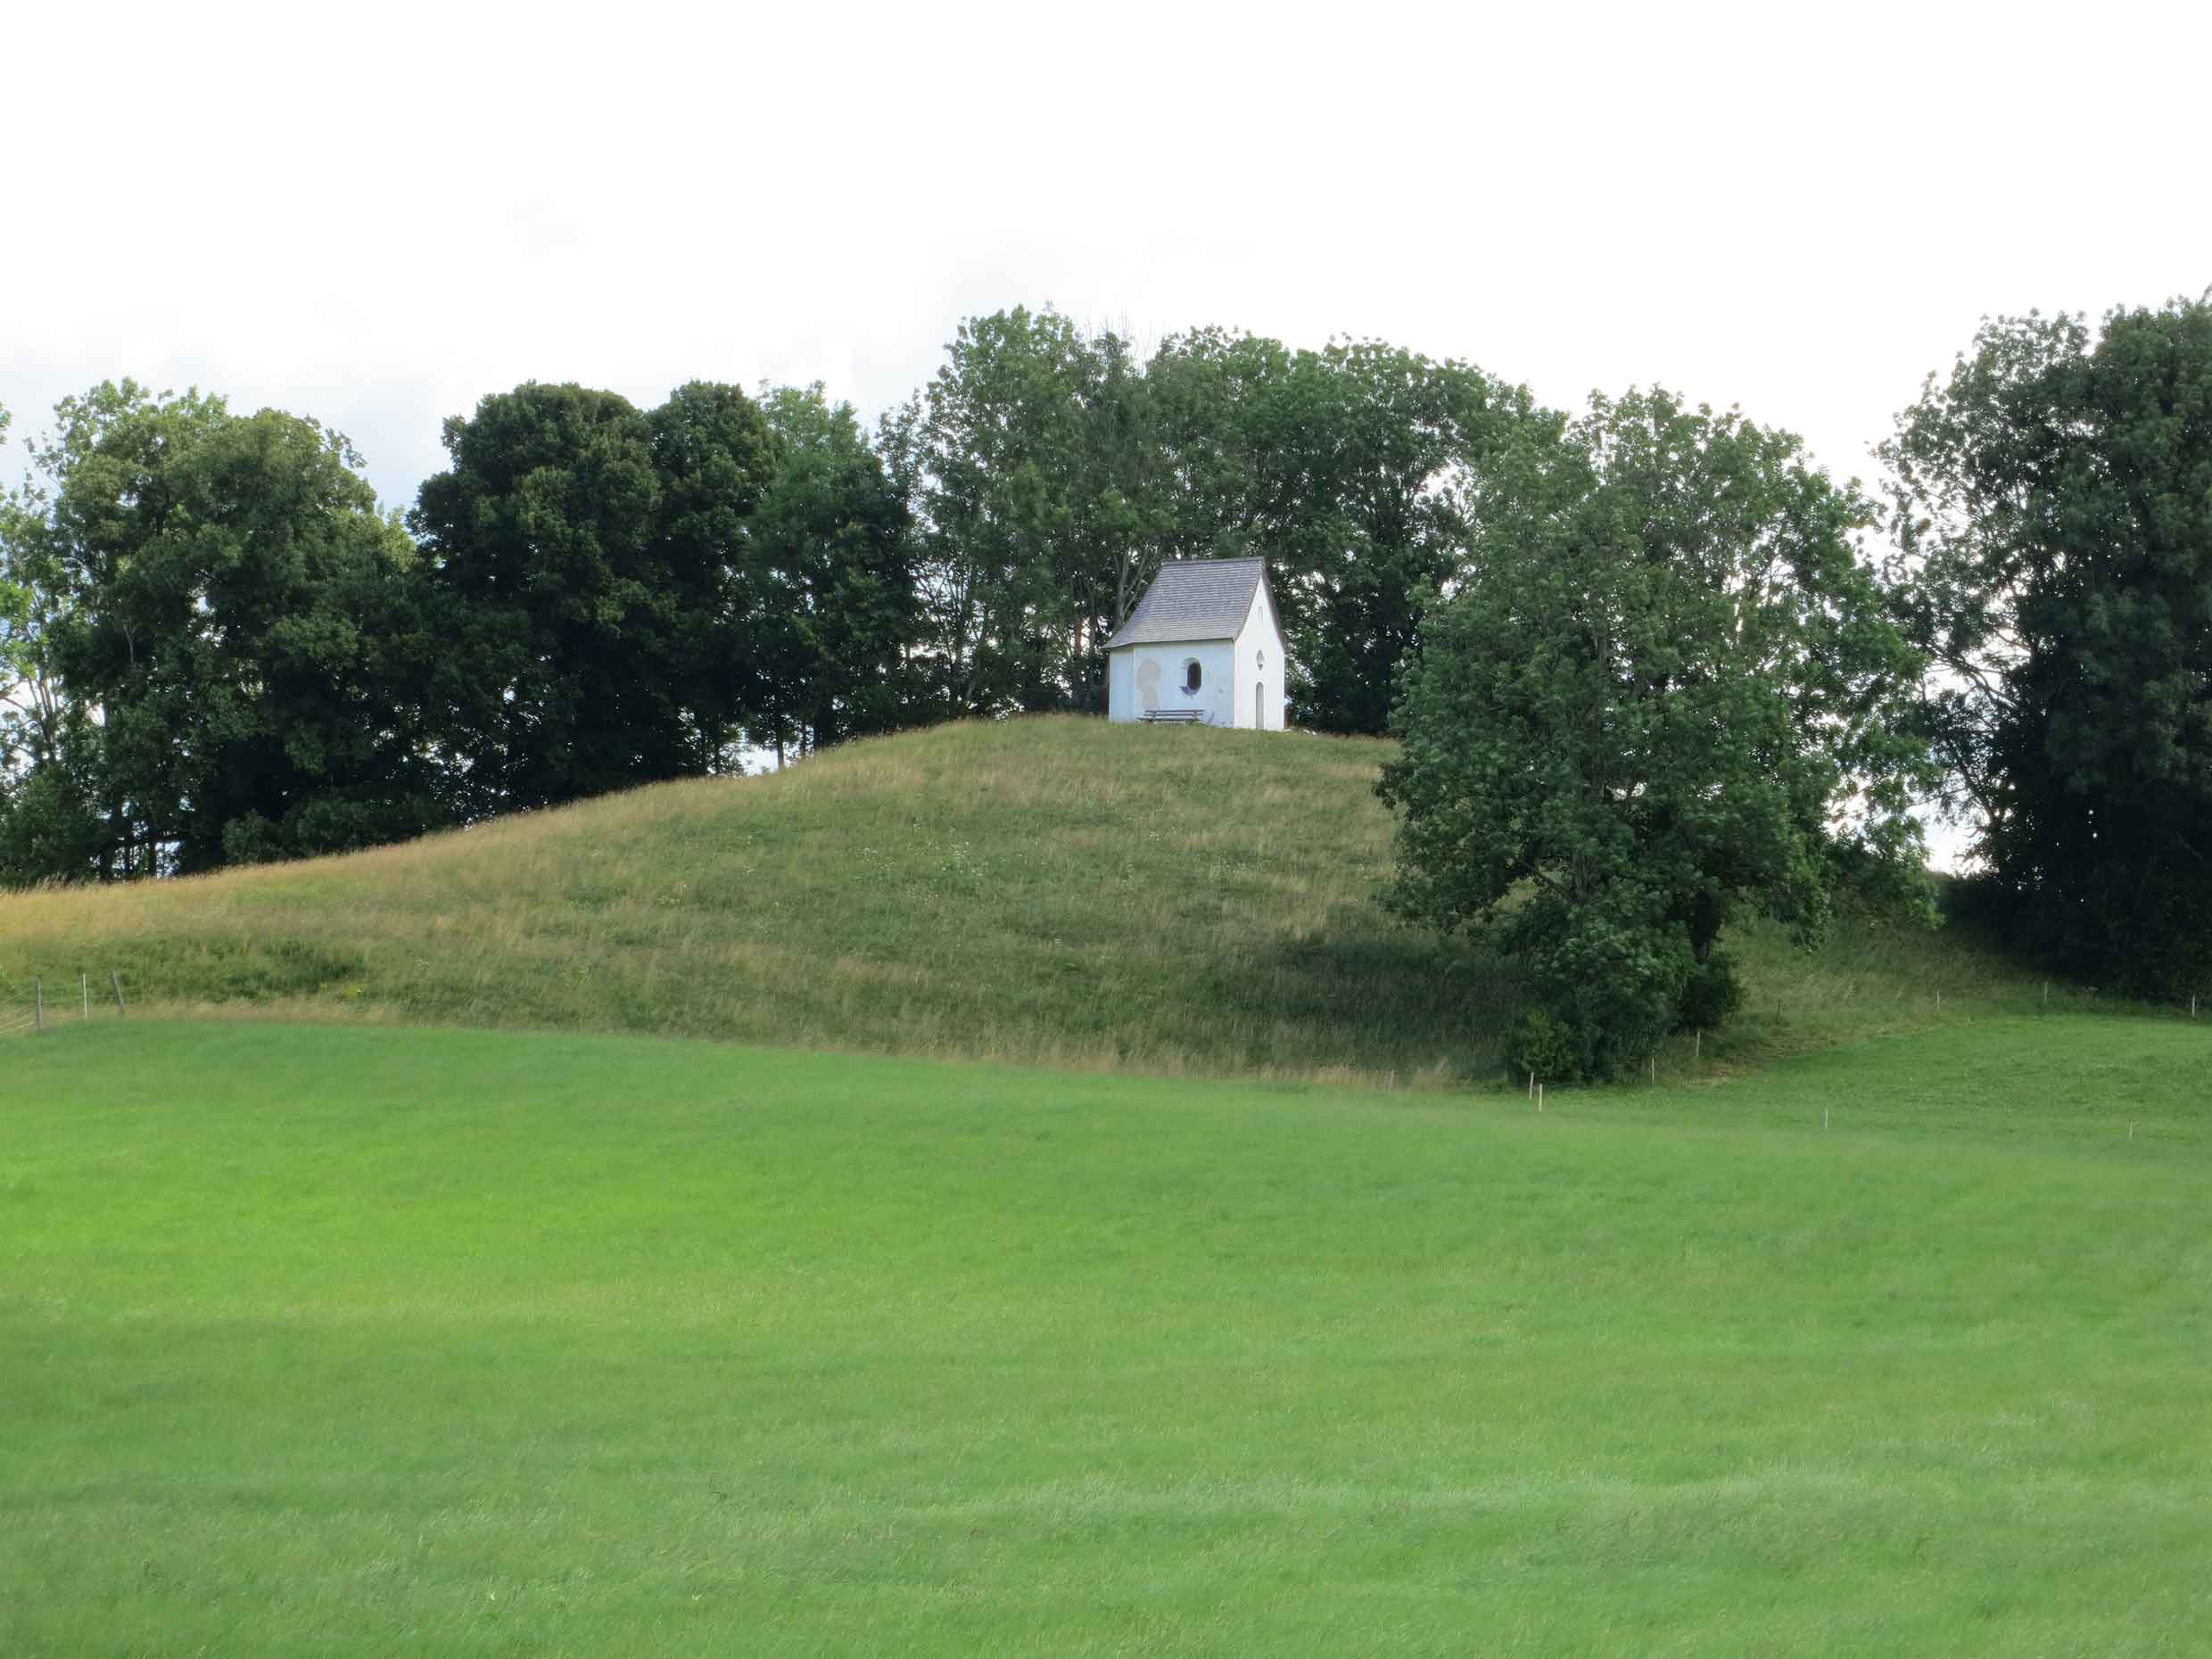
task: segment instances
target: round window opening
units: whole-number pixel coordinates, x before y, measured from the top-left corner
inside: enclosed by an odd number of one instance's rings
[[[1196,659],[1188,659],[1184,664],[1184,678],[1183,689],[1186,694],[1194,693],[1200,689],[1202,678],[1201,667]]]

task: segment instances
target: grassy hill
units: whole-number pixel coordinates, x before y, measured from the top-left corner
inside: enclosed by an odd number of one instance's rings
[[[0,897],[0,983],[20,1008],[34,974],[73,1004],[80,976],[120,972],[135,998],[175,1008],[218,1006],[284,1017],[709,1036],[771,1044],[1171,1072],[1458,1079],[1494,1077],[1496,1036],[1515,1011],[1512,978],[1482,953],[1395,926],[1373,902],[1390,869],[1390,818],[1371,792],[1386,744],[1309,736],[1140,728],[1055,718],[958,725],[848,746],[772,777],[667,785],[369,853],[126,889],[46,891]],[[1724,1065],[1895,1030],[2037,1008],[2042,990],[1961,937],[1856,926],[1810,959],[1768,929],[1741,933],[1751,995],[1747,1016],[1704,1056]]]

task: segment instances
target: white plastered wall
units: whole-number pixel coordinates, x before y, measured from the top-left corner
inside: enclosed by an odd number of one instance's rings
[[[1214,724],[1250,723],[1250,709],[1245,706],[1242,722],[1233,719],[1240,703],[1236,694],[1237,645],[1228,640],[1123,647],[1110,653],[1108,669],[1109,715],[1113,721],[1135,721],[1151,709],[1196,709]],[[1201,686],[1195,694],[1184,694],[1185,664],[1194,659],[1201,666]]]
[[[1237,714],[1234,725],[1280,731],[1285,725],[1283,687],[1286,663],[1283,639],[1265,582],[1256,587],[1252,602],[1234,645]],[[1256,700],[1254,688],[1260,689]]]

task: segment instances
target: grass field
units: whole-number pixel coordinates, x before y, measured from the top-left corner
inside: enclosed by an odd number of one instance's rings
[[[2065,1016],[1974,1020],[1705,1085],[1559,1094],[1541,1118],[1515,1098],[1068,1074],[592,1036],[111,1020],[0,1047],[0,1648],[4,1655],[2200,1655],[2212,1628],[2212,1032],[2182,1022]]]
[[[120,971],[132,995],[184,1010],[202,1004],[283,1017],[705,1036],[785,1045],[1135,1070],[1319,1078],[1495,1079],[1496,1038],[1516,1011],[1513,979],[1483,953],[1394,926],[1374,903],[1391,866],[1391,820],[1372,792],[1386,744],[1299,735],[1150,729],[1056,718],[952,726],[838,748],[773,778],[668,785],[363,854],[128,888],[0,895],[0,1027],[28,1011],[34,976],[68,1000]],[[1810,958],[1767,927],[1739,930],[1751,1004],[1704,1057],[1731,1064],[1961,1019],[2028,1011],[2043,989],[1962,935],[1853,925]]]

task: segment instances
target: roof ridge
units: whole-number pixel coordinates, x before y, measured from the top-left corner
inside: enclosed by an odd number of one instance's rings
[[[1266,556],[1238,556],[1234,557],[1197,557],[1164,560],[1124,623],[1106,643],[1107,651],[1127,645],[1234,638],[1249,615],[1254,595],[1267,581]]]

